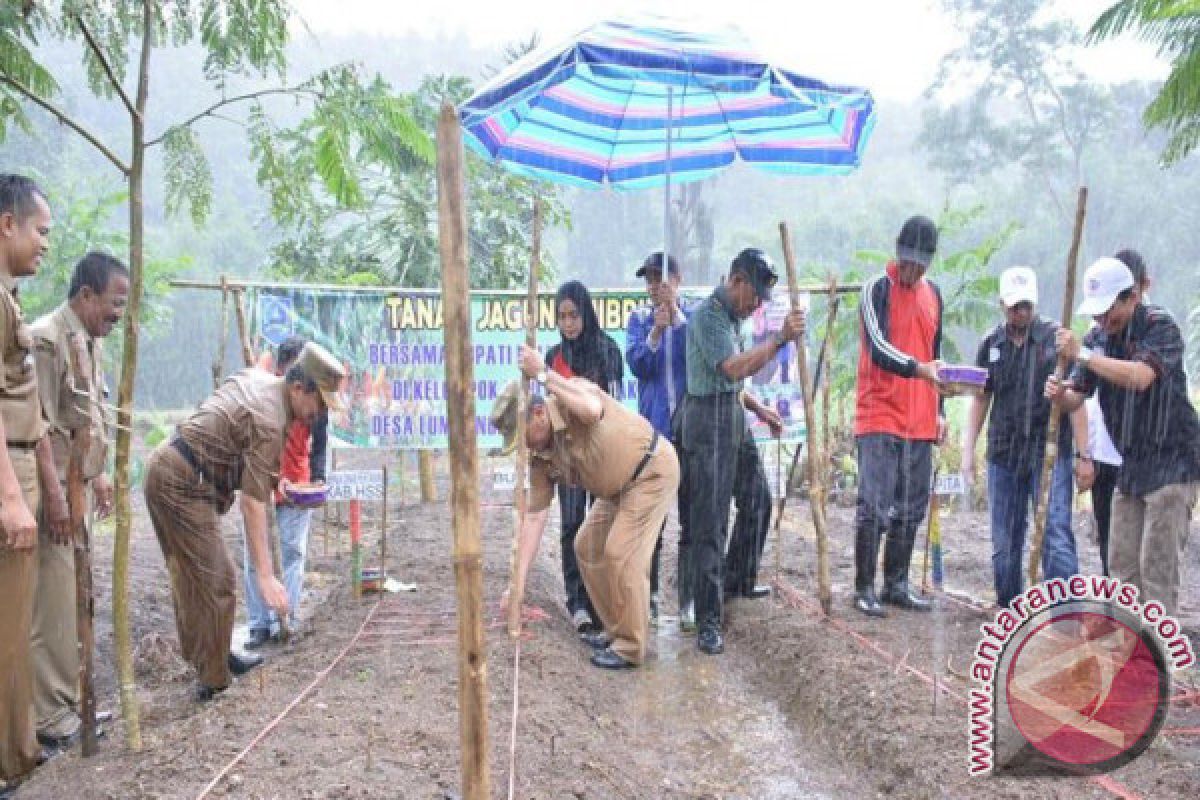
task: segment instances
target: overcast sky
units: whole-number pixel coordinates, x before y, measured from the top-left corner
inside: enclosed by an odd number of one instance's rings
[[[776,63],[827,81],[868,87],[879,97],[911,100],[930,83],[942,55],[955,46],[958,36],[936,0],[843,0],[839,2],[733,2],[726,0],[607,0],[603,2],[574,2],[567,0],[442,0],[436,2],[398,3],[393,0],[292,0],[295,7],[319,39],[322,33],[404,34],[412,30],[430,36],[463,34],[479,47],[499,47],[539,33],[544,44],[565,39],[597,20],[639,13],[659,13],[694,21],[698,27],[735,23],[759,49]],[[1099,80],[1116,81],[1133,78],[1162,78],[1166,70],[1149,49],[1136,41],[1119,41],[1086,50],[1079,62]],[[1112,0],[1058,0],[1055,6],[1085,29]]]

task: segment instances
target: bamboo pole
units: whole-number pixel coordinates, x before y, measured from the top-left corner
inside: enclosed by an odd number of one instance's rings
[[[247,320],[243,297],[244,289],[235,289],[234,293],[236,317],[243,360],[246,367],[254,366],[255,361],[248,330]]]
[[[355,294],[388,294],[403,291],[405,295],[440,297],[440,290],[390,286],[353,286],[315,283],[311,284],[231,279],[226,284],[231,289],[258,289],[281,290],[321,291]],[[173,279],[166,283],[171,288],[175,288],[217,291],[221,289],[220,283],[187,279]],[[828,287],[824,284],[800,286],[800,290],[812,294],[822,294],[828,291]],[[484,290],[487,295],[522,296],[526,293],[522,290],[490,290]],[[860,292],[862,287],[862,283],[853,283],[839,286],[837,291],[841,294]],[[628,288],[597,287],[589,291],[596,292],[613,290],[618,291],[628,291]]]
[[[1038,584],[1053,469],[1058,456],[1057,440],[1062,414],[1061,406],[1052,403],[1046,437],[1045,452],[1038,489],[1038,501],[1035,513],[1033,536],[1031,542],[1028,571],[1030,586]],[[1078,257],[1083,233],[1088,190],[1082,185],[1079,189],[1072,239],[1067,259],[1062,315],[1062,327],[1069,329],[1072,321]],[[1069,360],[1060,356],[1057,362],[1055,374],[1060,381],[1064,378],[1070,365]]]
[[[437,129],[437,154],[438,219],[445,330],[445,372],[447,387],[448,437],[451,483],[451,511],[457,603],[460,731],[462,762],[462,797],[466,800],[488,800],[490,793],[486,674],[486,644],[483,633],[482,572],[479,507],[478,456],[476,443],[474,377],[472,353],[462,139],[456,109],[447,102],[441,108]]]
[[[91,443],[91,428],[87,427],[74,430],[71,436],[67,472],[67,497],[70,523],[74,541],[74,552],[77,636],[80,659],[78,671],[80,691],[80,713],[82,724],[82,756],[87,757],[94,755],[97,747],[95,690],[93,681],[94,637],[94,609],[93,584],[88,517],[88,502],[83,471],[83,462]],[[93,390],[92,382],[93,366],[82,334],[69,337],[68,354],[74,386],[91,401]]]
[[[418,468],[422,503],[432,503],[437,501],[437,490],[434,477],[433,460],[432,450],[422,449],[418,451]]]
[[[815,414],[808,368],[805,336],[798,336],[795,341],[797,349],[797,372],[803,400],[808,446],[809,504],[813,519],[817,547],[818,589],[818,598],[826,616],[830,615],[832,603],[829,556],[825,521],[825,489],[823,485],[823,471],[820,466],[823,462],[818,423]],[[799,307],[799,292],[790,233],[786,222],[780,222],[779,227],[785,260],[792,310]]]
[[[226,276],[222,274],[220,279],[221,299],[220,327],[218,333],[218,348],[212,366],[212,374],[214,391],[219,387],[225,372],[225,355],[229,325],[229,293]]]
[[[385,464],[382,468],[382,506],[380,524],[380,554],[379,591],[382,591],[383,584],[387,576],[387,550],[388,528],[388,497],[389,475],[389,469]]]
[[[514,532],[510,558],[510,579],[507,630],[512,637],[519,637],[521,630],[521,609],[523,601],[523,588],[519,579],[517,565],[520,534],[523,527],[527,509],[526,470],[528,463],[528,453],[525,438],[525,420],[523,412],[517,414],[518,419],[516,439],[514,505],[516,511]],[[538,320],[538,297],[537,292],[542,230],[542,205],[540,196],[535,196],[533,204],[530,267],[527,286],[525,322],[526,343],[529,347],[536,348],[536,335]],[[529,381],[522,379],[520,383],[520,409],[529,408]]]

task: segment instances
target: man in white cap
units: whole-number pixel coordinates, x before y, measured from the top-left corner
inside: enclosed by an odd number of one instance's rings
[[[1143,602],[1158,601],[1169,615],[1177,612],[1183,559],[1191,516],[1200,484],[1200,421],[1189,399],[1184,364],[1184,340],[1180,329],[1168,310],[1142,302],[1129,268],[1116,258],[1101,258],[1089,267],[1084,276],[1084,300],[1075,313],[1093,318],[1097,325],[1082,341],[1070,330],[1060,330],[1055,340],[1059,353],[1077,362],[1069,382],[1047,379],[1045,395],[1068,410],[1075,410],[1095,391],[1121,458],[1108,549],[1108,563],[1112,576],[1139,587]]]
[[[1000,302],[1005,318],[980,343],[975,364],[989,373],[983,393],[973,399],[969,412],[963,451],[964,470],[973,482],[975,475],[975,444],[990,409],[987,443],[987,484],[991,521],[993,577],[998,604],[1006,608],[1023,590],[1024,545],[1031,502],[1036,505],[1051,405],[1041,392],[1046,380],[1054,371],[1056,363],[1055,333],[1059,325],[1035,312],[1038,298],[1036,273],[1029,267],[1019,266],[1004,270],[999,280]],[[1095,472],[1087,446],[1087,413],[1080,407],[1060,426],[1046,523],[1041,567],[1046,579],[1070,577],[1078,572],[1078,559],[1071,524],[1072,473],[1072,444],[1074,439],[1075,474],[1081,490],[1089,488]]]

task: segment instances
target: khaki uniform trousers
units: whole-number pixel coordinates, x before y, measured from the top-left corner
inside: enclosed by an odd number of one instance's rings
[[[1200,484],[1192,482],[1165,486],[1144,495],[1127,495],[1118,489],[1113,502],[1108,547],[1108,564],[1112,576],[1138,587],[1142,604],[1157,600],[1169,615],[1176,616],[1190,523]]]
[[[40,749],[35,736],[32,696],[32,667],[30,646],[33,608],[37,577],[37,549],[13,551],[5,545],[6,534],[0,530],[0,781],[16,779],[30,772],[35,766]],[[26,503],[31,511],[37,510],[39,492],[34,451],[9,449],[9,455]]]
[[[200,480],[199,475],[169,443],[163,443],[148,457],[145,478],[145,500],[170,576],[178,635],[183,658],[195,668],[200,682],[209,688],[224,688],[231,682],[228,659],[235,616],[237,572],[222,538],[215,491],[209,482]]]
[[[39,528],[37,589],[33,615],[32,652],[34,676],[34,712],[37,732],[45,736],[64,737],[73,735],[80,727],[81,721],[78,715],[80,657],[77,624],[75,558],[73,544],[59,545],[51,541],[43,512],[39,512],[38,520]]]
[[[671,505],[675,500],[680,478],[679,463],[674,449],[664,437],[660,437],[655,451],[636,481],[616,497],[597,497],[576,537],[575,550],[586,588],[606,632],[612,640],[611,649],[627,661],[638,665],[644,661],[649,631],[650,566],[657,537]]]

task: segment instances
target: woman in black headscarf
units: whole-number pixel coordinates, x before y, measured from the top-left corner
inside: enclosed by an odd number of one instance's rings
[[[545,360],[547,367],[568,378],[577,376],[586,378],[611,395],[616,395],[623,379],[624,365],[620,348],[616,341],[601,329],[589,291],[580,281],[569,281],[559,287],[555,300],[556,318],[562,341],[547,352]],[[578,632],[586,633],[597,629],[597,616],[588,598],[579,569],[574,549],[575,538],[592,500],[582,488],[558,483],[561,518],[561,554],[567,609]]]

